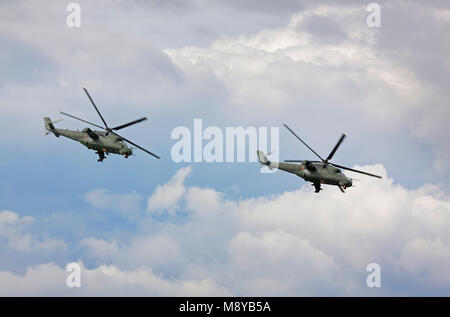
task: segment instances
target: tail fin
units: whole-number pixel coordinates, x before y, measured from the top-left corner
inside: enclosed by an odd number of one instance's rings
[[[59,137],[59,134],[57,133],[52,121],[51,120],[49,117],[44,117],[45,129],[48,131],[47,134],[52,133],[56,136]]]
[[[264,153],[264,152],[258,150],[257,153],[259,162],[264,165],[269,166],[271,162],[269,161],[267,157]]]

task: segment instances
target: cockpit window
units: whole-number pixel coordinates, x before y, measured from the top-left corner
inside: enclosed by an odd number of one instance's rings
[[[336,173],[341,173],[341,170],[340,169],[336,169]]]

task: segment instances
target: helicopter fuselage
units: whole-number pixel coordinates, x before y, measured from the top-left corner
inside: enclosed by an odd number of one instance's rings
[[[352,179],[347,177],[341,170],[331,165],[320,162],[303,161],[301,164],[286,163],[280,162],[271,162],[270,164],[271,166],[287,172],[292,173],[302,178],[306,181],[314,183],[333,185],[342,186],[344,189],[352,186]]]
[[[341,172],[340,168],[378,178],[382,178],[381,176],[347,167],[330,162],[334,155],[346,136],[343,133],[338,141],[328,156],[324,159],[307,144],[291,129],[285,124],[283,124],[288,130],[312,152],[322,161],[294,160],[286,160],[283,162],[271,162],[263,152],[259,150],[257,152],[259,163],[268,167],[270,169],[277,168],[297,175],[307,181],[312,182],[315,189],[315,193],[319,193],[322,189],[320,184],[326,184],[338,186],[343,193],[345,188],[353,186],[352,179],[347,177]],[[301,163],[299,164],[292,164],[294,163]]]
[[[48,130],[58,137],[62,136],[76,141],[84,145],[89,149],[94,150],[101,153],[102,152],[106,154],[112,153],[122,155],[125,157],[131,156],[133,152],[131,148],[127,146],[119,136],[112,132],[96,131],[86,128],[81,131],[77,131],[68,129],[58,129],[54,128]]]

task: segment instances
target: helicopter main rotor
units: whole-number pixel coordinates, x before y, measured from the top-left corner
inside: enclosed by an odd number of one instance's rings
[[[69,114],[64,112],[59,112],[62,114],[91,125],[104,130],[107,131],[106,135],[113,133],[118,136],[125,141],[131,144],[145,152],[153,156],[158,159],[161,157],[136,144],[115,132],[113,132],[146,120],[148,118],[143,117],[127,123],[111,128],[107,124],[105,120],[98,109],[86,88],[82,87],[94,107],[99,116],[104,124],[104,127],[85,120]]]
[[[324,159],[317,153],[308,145],[291,129],[285,124],[282,124],[298,139],[310,150],[323,162],[325,166],[329,164],[336,167],[354,172],[355,172],[378,178],[382,178],[381,176],[362,171],[350,168],[333,163],[329,162],[329,161],[334,155],[337,150],[347,135],[343,134],[342,135],[335,146],[330,153],[326,159]],[[284,162],[294,162],[301,163],[304,161],[298,160],[284,160]]]

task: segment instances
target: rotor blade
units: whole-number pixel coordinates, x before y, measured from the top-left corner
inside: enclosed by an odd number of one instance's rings
[[[125,138],[119,135],[118,136],[120,137],[125,141],[131,144],[153,156],[158,159],[159,159],[161,158],[157,155],[136,144]]]
[[[79,118],[64,112],[59,112],[62,114],[70,117],[81,121],[89,124],[102,129],[106,130],[105,128],[95,124]]]
[[[107,130],[108,129],[109,129],[106,123],[106,122],[99,111],[91,97],[86,88],[83,87],[83,89],[87,95],[92,104],[100,117],[104,124]]]
[[[284,160],[284,162],[296,162],[300,163],[304,161],[300,160]]]
[[[320,160],[324,162],[325,160],[322,158],[321,158],[319,154],[318,154],[310,147],[298,136],[285,124],[283,125],[296,137],[309,149],[317,156],[321,159]]]
[[[338,148],[345,138],[347,136],[344,134],[343,133],[341,137],[329,155],[326,160],[327,161],[331,159]]]
[[[362,171],[357,170],[343,166],[338,165],[333,163],[330,163],[334,166],[351,171],[363,174],[370,176],[380,178],[380,179],[383,177],[373,174]]]
[[[147,118],[145,117],[138,119],[128,123],[112,128],[112,130],[119,130],[123,128],[127,127],[140,122],[147,120]]]

